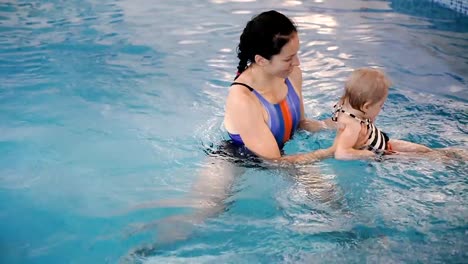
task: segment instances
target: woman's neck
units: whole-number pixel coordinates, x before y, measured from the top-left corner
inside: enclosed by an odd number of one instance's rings
[[[254,63],[252,64],[251,64],[247,70],[249,70],[251,74],[250,73],[250,78],[252,83],[257,91],[258,92],[262,94],[274,93],[274,91],[277,87],[281,87],[281,84],[284,83],[284,79],[267,73],[259,66]]]

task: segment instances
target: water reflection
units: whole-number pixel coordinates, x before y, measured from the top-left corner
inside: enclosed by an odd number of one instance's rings
[[[304,3],[301,1],[288,0],[283,2],[283,6],[290,7],[302,5]]]
[[[236,3],[242,3],[255,2],[255,0],[210,0],[212,3],[217,4]]]
[[[338,24],[334,17],[332,16],[321,14],[309,14],[311,15],[301,16],[295,16],[294,15],[293,20],[301,26],[299,27],[308,30],[313,29],[317,29],[317,33],[320,34],[333,34],[334,32],[334,27],[335,29],[338,25]]]

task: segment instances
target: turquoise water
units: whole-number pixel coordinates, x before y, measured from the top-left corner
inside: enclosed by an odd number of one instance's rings
[[[341,92],[343,81],[354,67],[382,66],[395,83],[378,123],[391,137],[405,139],[433,147],[466,147],[468,127],[468,18],[430,2],[413,0],[383,1],[334,0],[314,1],[237,1],[219,0],[167,1],[122,0],[84,1],[6,1],[0,3],[0,259],[2,263],[115,263],[121,261],[151,263],[445,263],[459,263],[467,260],[467,168],[465,162],[422,159],[411,159],[376,162],[341,162],[329,160],[292,170],[248,168],[236,177],[224,208],[206,221],[194,224],[190,237],[169,243],[159,243],[165,230],[162,224],[166,218],[193,213],[195,209],[155,205],[159,200],[186,197],[201,168],[210,168],[203,150],[208,144],[220,142],[224,136],[222,121],[224,100],[237,65],[235,50],[240,32],[250,16],[272,7],[292,17],[299,25],[306,114],[313,118],[326,118]],[[333,133],[299,133],[285,148],[287,153],[305,152],[330,145]]]

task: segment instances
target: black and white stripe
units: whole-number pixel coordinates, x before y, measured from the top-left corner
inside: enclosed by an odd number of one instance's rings
[[[387,149],[389,138],[384,132],[380,130],[373,124],[371,120],[367,119],[363,120],[353,114],[346,111],[342,109],[342,105],[336,106],[335,104],[332,120],[336,122],[338,118],[339,113],[344,113],[357,120],[362,124],[365,124],[367,127],[369,136],[366,145],[361,149],[366,149],[372,151],[377,154],[382,154]]]

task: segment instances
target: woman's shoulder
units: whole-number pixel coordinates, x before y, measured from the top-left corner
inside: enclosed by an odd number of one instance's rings
[[[227,103],[235,107],[242,107],[240,108],[246,107],[253,104],[254,103],[252,95],[252,93],[248,87],[248,85],[239,84],[233,83],[230,87],[229,92],[227,98]],[[244,83],[242,82],[238,81],[240,82],[238,83]]]
[[[229,100],[229,97],[236,98],[248,98],[252,97],[252,92],[254,88],[251,86],[252,82],[252,77],[251,77],[249,72],[243,72],[239,77],[232,82],[229,89],[229,93],[228,98]]]

